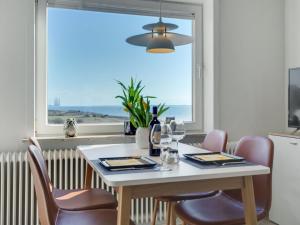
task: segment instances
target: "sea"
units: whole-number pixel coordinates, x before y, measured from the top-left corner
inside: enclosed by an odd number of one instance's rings
[[[74,110],[83,112],[98,113],[106,115],[117,116],[128,117],[128,113],[123,110],[123,107],[119,106],[59,106],[49,105],[47,110],[54,110],[67,111]],[[175,120],[182,121],[192,121],[192,106],[190,105],[168,105],[169,109],[169,110],[162,115],[161,118],[163,120],[167,117],[175,117]]]

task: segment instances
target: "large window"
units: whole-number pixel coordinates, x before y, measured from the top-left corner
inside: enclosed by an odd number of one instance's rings
[[[176,52],[169,54],[154,54],[146,53],[145,48],[129,45],[125,40],[130,36],[146,32],[141,27],[146,24],[158,22],[157,16],[141,13],[130,14],[125,9],[123,14],[119,11],[110,10],[110,11],[74,9],[48,6],[44,8],[40,6],[39,10],[44,9],[44,13],[39,12],[37,19],[44,18],[45,22],[39,21],[38,39],[38,55],[45,54],[44,63],[39,63],[42,59],[38,57],[38,80],[37,84],[46,88],[38,87],[38,109],[37,113],[38,127],[54,129],[63,124],[66,118],[75,117],[80,125],[85,126],[85,130],[89,133],[88,127],[97,125],[108,128],[119,124],[118,129],[105,129],[109,132],[121,130],[120,124],[129,116],[124,110],[119,99],[115,99],[115,96],[121,94],[120,86],[116,83],[117,79],[127,84],[132,76],[136,80],[141,80],[145,87],[144,94],[158,97],[150,102],[154,105],[164,103],[171,108],[162,116],[162,120],[168,116],[194,124],[198,121],[197,115],[201,115],[196,107],[195,100],[202,101],[194,95],[201,84],[195,85],[196,62],[195,43],[176,47]],[[177,24],[179,27],[176,32],[196,37],[195,32],[195,17],[179,18],[166,16],[163,21]],[[45,25],[41,30],[41,24]],[[42,133],[46,133],[43,128]]]

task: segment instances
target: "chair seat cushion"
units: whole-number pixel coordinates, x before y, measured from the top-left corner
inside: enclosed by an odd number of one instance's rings
[[[217,191],[213,191],[209,192],[199,192],[184,194],[178,195],[166,196],[162,196],[156,197],[157,200],[162,201],[169,202],[176,201],[180,201],[196,199],[207,197],[213,196],[217,194],[219,192]]]
[[[60,210],[55,225],[116,225],[117,223],[117,210],[109,209],[98,209],[96,210],[88,210],[78,211]],[[130,225],[134,225],[135,224],[131,221],[130,220]]]
[[[238,201],[231,198],[227,195],[223,193],[220,193],[216,195],[211,197],[201,199],[186,201],[180,203],[176,205],[175,209],[178,216],[180,218],[188,224],[191,225],[239,225],[244,224],[244,209],[242,204]],[[257,207],[257,212],[258,220],[263,219],[266,215],[263,209]]]
[[[54,189],[53,192],[54,197],[56,202],[59,207],[60,208],[68,210],[75,210],[98,209],[115,209],[117,206],[117,202],[114,196],[110,193],[104,190],[98,189],[78,189],[68,190]]]

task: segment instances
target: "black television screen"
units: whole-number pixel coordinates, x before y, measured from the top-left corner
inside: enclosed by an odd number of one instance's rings
[[[289,69],[289,76],[288,105],[288,127],[295,128],[300,128],[300,68],[292,68],[294,69]]]

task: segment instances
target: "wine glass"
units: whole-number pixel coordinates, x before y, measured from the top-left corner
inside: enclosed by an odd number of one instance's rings
[[[184,125],[184,122],[177,122],[174,120],[173,119],[170,123],[170,128],[171,126],[173,136],[173,140],[175,140],[177,144],[177,151],[178,149],[178,145],[180,140],[181,140],[185,137],[186,133]]]
[[[153,145],[161,148],[160,158],[162,163],[162,165],[160,169],[161,171],[165,170],[169,170],[169,168],[164,164],[166,164],[166,160],[167,152],[170,147],[172,143],[172,130],[169,124],[155,124],[152,129],[151,132],[150,139],[151,137],[151,142]]]

